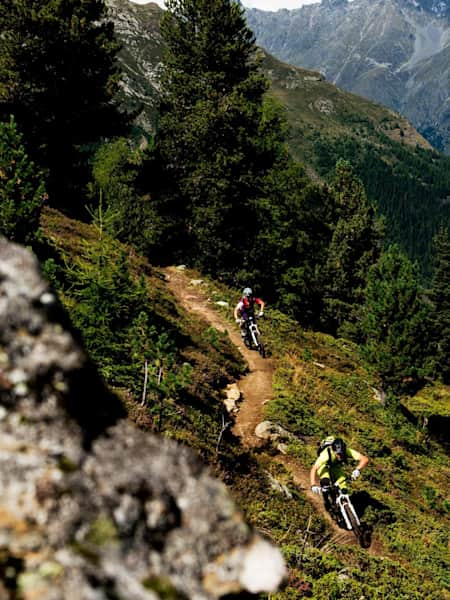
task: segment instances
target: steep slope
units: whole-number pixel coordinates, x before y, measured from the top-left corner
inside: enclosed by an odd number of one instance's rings
[[[1,477],[0,518],[0,597],[4,600],[60,599],[73,600],[101,599],[154,600],[169,598],[214,600],[230,593],[276,591],[285,571],[280,551],[248,527],[227,490],[191,450],[164,437],[140,431],[127,420],[119,398],[108,390],[84,351],[30,251],[0,239],[0,341],[1,348],[0,451]],[[268,561],[261,575],[260,561]]]
[[[375,592],[384,598],[449,597],[441,571],[432,564],[444,550],[443,539],[438,532],[441,526],[447,531],[449,524],[445,515],[444,484],[450,466],[438,446],[428,440],[444,470],[440,474],[431,467],[433,460],[423,445],[424,460],[428,466],[426,477],[417,472],[417,486],[405,486],[403,467],[398,460],[400,454],[416,465],[420,443],[416,430],[416,447],[407,449],[410,426],[405,418],[389,412],[379,401],[367,381],[367,375],[355,359],[354,350],[348,342],[336,342],[326,337],[293,334],[280,315],[268,313],[267,321],[260,325],[274,352],[272,360],[264,360],[244,347],[236,327],[230,324],[231,307],[221,308],[211,299],[226,296],[226,290],[183,270],[171,268],[166,270],[167,284],[184,307],[205,319],[218,331],[226,331],[249,365],[250,374],[238,381],[242,396],[233,430],[247,450],[254,450],[257,463],[241,480],[235,473],[233,490],[255,524],[280,543],[287,556],[291,556],[291,572],[287,590],[277,596],[281,599],[295,593],[315,598],[331,597],[332,589],[346,599],[360,598],[362,590],[371,598]],[[363,556],[352,534],[336,526],[324,510],[322,500],[309,491],[309,475],[313,446],[308,430],[321,422],[328,432],[333,427],[349,436],[348,427],[352,418],[358,421],[358,432],[352,432],[352,444],[369,447],[372,464],[360,483],[354,485],[354,502],[374,529],[371,546]],[[268,416],[297,434],[288,445],[271,444],[255,434],[255,425]],[[422,492],[425,503],[432,493],[436,499],[425,511],[429,563],[427,567],[413,556],[421,542],[415,528]],[[386,490],[380,471],[387,467],[388,445],[395,446],[397,474],[386,475],[392,482],[392,495]],[[342,561],[326,567],[323,560],[326,555],[340,556]],[[421,581],[422,569],[429,570],[432,583],[423,585]],[[391,419],[395,422],[393,440],[389,432]],[[309,573],[313,573],[318,585],[310,585]],[[314,406],[306,409],[303,401],[310,402],[315,397]],[[281,340],[273,337],[273,326],[281,335]],[[343,569],[348,577],[337,582]],[[290,403],[293,389],[298,403]],[[377,439],[383,439],[383,448],[377,448]],[[319,524],[319,514],[325,525],[325,532]],[[408,540],[401,550],[399,539]],[[375,434],[375,428],[380,425],[385,429]],[[406,517],[404,512],[415,515],[411,520]],[[341,410],[336,410],[336,403],[341,403]]]
[[[357,348],[347,341],[301,330],[298,324],[267,306],[261,328],[272,357],[266,361],[243,349],[231,311],[239,292],[182,269],[170,269],[163,274],[127,248],[136,278],[146,277],[149,304],[161,315],[160,327],[167,321],[181,333],[177,338],[179,359],[193,366],[189,394],[174,401],[165,397],[166,415],[160,431],[191,446],[207,460],[223,478],[251,524],[281,547],[291,570],[286,590],[277,595],[278,600],[305,596],[318,600],[331,597],[359,600],[361,596],[394,600],[449,599],[446,577],[448,571],[447,544],[450,533],[448,487],[450,467],[446,452],[404,406],[416,411],[415,398],[390,398],[386,405],[375,392],[377,383],[358,359]],[[324,513],[320,500],[310,495],[307,474],[314,459],[317,441],[331,432],[344,436],[352,445],[368,454],[372,462],[353,487],[353,499],[365,521],[374,529],[370,551],[362,550],[346,532],[336,529]],[[52,242],[62,267],[75,264],[84,245],[95,242],[94,229],[47,209],[42,217],[45,234]],[[142,406],[140,394],[122,392],[130,418],[140,421],[145,430],[159,426],[151,401]],[[223,412],[223,387],[232,380],[242,386],[243,396],[232,433],[226,423],[234,421],[234,416]],[[254,423],[267,418],[289,433],[282,446],[254,436]],[[420,395],[427,398],[427,414],[439,414],[442,397],[448,397],[448,389],[432,385]],[[248,379],[243,379],[241,360],[248,360]]]
[[[247,10],[248,22],[255,33],[258,43],[280,59],[295,65],[318,70],[331,82],[343,88],[381,103],[405,115],[414,125],[437,149],[450,153],[449,111],[450,3],[406,0],[342,0],[335,2],[322,2],[289,11],[268,12],[252,9]]]

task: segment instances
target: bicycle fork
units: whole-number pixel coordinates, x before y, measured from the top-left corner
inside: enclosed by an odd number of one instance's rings
[[[253,343],[257,348],[259,345],[257,334],[259,334],[256,324],[252,324],[251,326],[250,324],[250,331]]]
[[[352,504],[347,495],[340,494],[336,499],[336,503],[339,508],[344,519],[346,526],[347,530],[352,530],[353,528],[349,517],[347,511],[348,510],[351,512],[358,526],[360,525],[360,521],[358,516]]]

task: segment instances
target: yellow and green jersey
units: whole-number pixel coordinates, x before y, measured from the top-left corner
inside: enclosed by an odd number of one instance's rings
[[[346,462],[339,461],[331,447],[326,447],[319,455],[315,463],[319,479],[328,478],[339,485],[345,482],[346,477],[343,467]],[[348,447],[346,449],[346,455],[348,460],[359,461],[362,455],[357,451]]]

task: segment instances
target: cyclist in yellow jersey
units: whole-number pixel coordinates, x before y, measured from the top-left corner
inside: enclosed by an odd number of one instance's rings
[[[320,452],[310,472],[310,479],[311,489],[313,493],[320,494],[321,488],[330,485],[330,483],[335,483],[345,492],[347,478],[344,469],[344,465],[350,460],[358,464],[351,474],[351,479],[355,480],[360,476],[361,470],[365,468],[369,461],[368,457],[353,449],[346,446],[345,442],[340,438],[335,438],[331,443]],[[321,484],[317,486],[317,476]],[[327,498],[325,497],[325,504],[327,507]]]

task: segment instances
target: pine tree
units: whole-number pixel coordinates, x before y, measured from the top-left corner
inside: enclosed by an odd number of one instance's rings
[[[119,46],[115,39],[112,23],[105,21],[106,9],[103,0],[3,0],[0,4],[0,121],[13,114],[23,135],[27,150],[34,161],[49,171],[48,190],[52,205],[72,208],[72,213],[79,209],[80,197],[76,195],[85,186],[87,174],[87,145],[95,143],[99,137],[113,133],[123,122],[113,101],[118,82],[115,59]],[[76,189],[69,198],[68,193],[72,188]]]
[[[323,319],[328,330],[348,335],[356,335],[355,326],[358,310],[363,300],[363,294],[368,270],[376,261],[381,251],[382,229],[381,223],[377,220],[373,206],[368,202],[363,184],[355,174],[351,166],[347,161],[339,160],[336,165],[330,189],[334,201],[335,223],[327,254],[327,259],[323,274],[324,296],[324,310]]]
[[[122,245],[106,233],[116,216],[110,209],[103,211],[101,204],[93,214],[94,235],[84,243],[75,261],[65,272],[64,292],[63,297],[70,310],[72,321],[79,330],[90,356],[97,364],[100,372],[108,384],[126,388],[141,400],[149,403],[152,413],[158,416],[159,426],[163,415],[163,402],[170,405],[179,400],[190,382],[191,366],[180,359],[174,331],[157,313],[149,301],[146,281],[143,276],[137,281],[133,275],[128,255]]]
[[[99,147],[92,160],[92,176],[93,180],[89,185],[89,197],[96,203],[99,197],[112,216],[108,223],[109,233],[121,241],[132,244],[138,251],[145,253],[151,243],[155,221],[152,202],[148,196],[140,193],[138,189],[138,180],[142,171],[143,157],[143,151],[131,147],[129,140],[122,138],[118,138],[111,142],[106,143]]]
[[[97,363],[102,374],[108,382],[118,384],[131,384],[133,371],[130,348],[129,331],[140,312],[145,311],[146,301],[145,288],[133,280],[127,256],[116,240],[106,234],[114,215],[109,211],[104,212],[101,205],[93,215],[93,226],[96,233],[96,238],[83,244],[80,254],[68,270],[66,276],[69,287],[66,292],[67,298],[71,298],[71,316],[76,327],[81,331],[84,342],[92,358]]]
[[[381,255],[379,260],[369,271],[361,324],[364,340],[362,347],[363,355],[379,375],[385,387],[400,391],[412,388],[419,383],[428,370],[429,344],[429,308],[424,299],[423,291],[419,284],[417,267],[394,245]]]
[[[255,269],[255,257],[248,257],[248,252],[262,242],[259,217],[272,200],[269,179],[275,164],[285,159],[282,129],[277,111],[263,102],[268,83],[259,69],[254,36],[247,26],[242,8],[234,0],[169,0],[160,28],[167,47],[162,77],[162,96],[160,125],[156,140],[167,192],[158,196],[158,209],[168,225],[162,236],[165,241],[170,240],[169,247],[187,256],[205,270],[231,279],[237,268]]]
[[[22,138],[18,131],[13,116],[8,123],[0,123],[0,233],[12,241],[24,244],[32,244],[39,236],[39,222],[42,205],[46,196],[43,179],[33,163],[28,157],[22,143]]]
[[[271,280],[265,283],[268,290],[275,289],[277,305],[280,309],[294,317],[305,326],[318,326],[322,301],[322,275],[332,232],[332,212],[330,208],[332,200],[325,187],[311,184],[294,163],[291,168],[292,172],[285,172],[285,178],[278,177],[279,193],[274,194],[279,203],[270,207],[271,216],[267,215],[267,225],[260,234],[265,235],[267,242],[261,246],[266,250],[265,263]]]
[[[448,231],[447,229],[442,228],[434,238],[435,262],[432,287],[429,296],[432,304],[431,319],[431,326],[433,349],[432,349],[435,361],[435,370],[437,374],[441,375],[445,383],[450,383],[450,264],[450,243]]]

